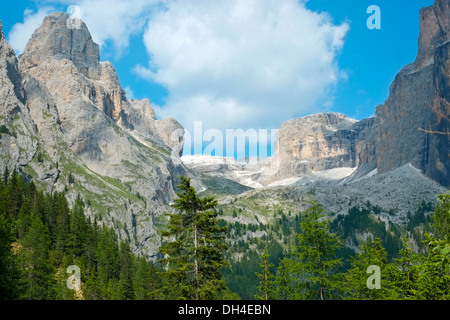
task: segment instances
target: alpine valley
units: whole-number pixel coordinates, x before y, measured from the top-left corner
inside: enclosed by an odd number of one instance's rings
[[[268,248],[275,267],[285,251],[294,245],[299,216],[311,200],[318,200],[331,220],[332,231],[342,234],[346,246],[339,254],[346,257],[357,251],[359,244],[370,236],[379,237],[392,260],[397,256],[405,234],[417,253],[424,249],[422,242],[439,194],[447,193],[450,182],[450,1],[436,0],[434,5],[421,10],[419,44],[416,60],[402,69],[394,79],[384,105],[377,106],[373,116],[359,121],[338,113],[322,113],[289,120],[280,126],[274,156],[252,163],[209,156],[183,156],[184,129],[175,118],[157,119],[149,99],[137,100],[128,99],[112,64],[100,61],[99,46],[93,41],[87,26],[82,21],[81,28],[67,28],[67,13],[54,13],[47,16],[28,42],[23,54],[17,56],[5,38],[0,24],[0,171],[15,170],[27,180],[33,181],[38,189],[49,193],[64,192],[71,207],[80,198],[85,205],[84,214],[99,224],[113,228],[119,239],[130,244],[132,252],[156,262],[162,234],[168,222],[166,214],[175,211],[170,205],[176,197],[177,187],[181,176],[189,177],[201,196],[216,196],[221,226],[228,226],[226,259],[231,265],[223,271],[227,286],[242,298],[252,299],[257,291],[260,257],[264,248]]]

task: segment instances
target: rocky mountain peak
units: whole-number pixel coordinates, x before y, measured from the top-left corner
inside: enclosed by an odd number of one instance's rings
[[[94,42],[88,29],[84,22],[78,19],[76,25],[71,25],[72,21],[67,13],[52,13],[45,18],[42,24],[34,33],[32,37],[29,41],[21,58],[22,63],[28,68],[38,65],[41,60],[46,59],[66,59],[72,61],[78,70],[87,77],[98,79],[100,71],[99,65],[100,57],[99,46]]]
[[[343,167],[356,167],[355,145],[361,130],[353,127],[359,122],[340,113],[336,113],[330,112],[311,115],[296,119],[292,119],[282,124],[278,132],[278,138],[275,148],[274,156],[268,164],[267,171],[261,182],[265,184],[278,180],[294,176],[298,176],[317,171]]]
[[[97,216],[99,224],[113,227],[121,239],[130,241],[133,250],[149,257],[155,254],[159,241],[152,219],[168,210],[168,205],[175,196],[174,188],[180,175],[190,176],[178,157],[182,150],[184,130],[180,124],[172,118],[157,120],[149,99],[128,101],[112,63],[100,61],[99,46],[94,42],[86,25],[80,20],[72,20],[67,13],[52,13],[43,20],[42,24],[33,34],[21,56],[17,58],[14,51],[0,32],[0,156],[0,173],[5,167],[17,169],[33,179],[38,186],[48,191],[66,191],[69,203],[73,203],[78,196],[93,205],[85,211],[89,217]]]
[[[450,2],[447,0],[436,0],[433,6],[423,8],[420,13],[420,30],[418,54],[417,56],[416,63],[420,65],[424,63],[431,58],[434,54],[435,49],[441,45],[450,38]]]

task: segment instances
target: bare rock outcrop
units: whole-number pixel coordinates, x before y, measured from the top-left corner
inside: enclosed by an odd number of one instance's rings
[[[339,113],[323,113],[290,120],[282,124],[278,132],[278,137],[274,154],[262,178],[263,182],[267,183],[286,178],[304,175],[315,171],[319,171],[343,167],[354,167],[358,164],[355,150],[359,132],[355,131],[354,127],[357,121]]]
[[[127,112],[128,119],[133,131],[144,137],[158,141],[166,145],[172,149],[172,154],[177,158],[182,156],[184,143],[184,129],[178,121],[172,117],[157,120],[156,115],[148,99],[141,100],[130,100],[131,106]]]
[[[346,118],[321,114],[288,121],[280,127],[278,145],[265,176],[268,181],[291,176],[296,176],[314,171],[338,168],[343,166],[358,167],[352,177],[357,179],[376,169],[378,173],[385,173],[409,164],[418,169],[424,174],[446,187],[450,186],[450,2],[446,0],[436,0],[433,6],[422,8],[420,16],[420,30],[418,52],[416,60],[402,69],[397,75],[390,88],[390,94],[384,105],[377,106],[374,117],[351,123]]]
[[[172,150],[172,154],[176,157],[181,157],[183,153],[184,141],[184,133],[185,133],[184,129],[181,125],[176,119],[172,117],[168,117],[161,120],[157,120],[155,124],[156,124],[156,128],[158,133],[164,144],[168,145]]]
[[[153,221],[160,214],[171,210],[169,204],[175,196],[174,190],[179,174],[190,175],[179,158],[182,148],[182,138],[177,137],[178,144],[172,141],[172,130],[179,134],[184,132],[180,124],[174,119],[157,120],[149,102],[128,101],[111,62],[100,62],[98,45],[94,43],[86,25],[81,20],[78,28],[70,28],[67,22],[70,17],[65,13],[53,13],[46,17],[41,25],[34,33],[21,56],[17,59],[13,51],[0,32],[0,75],[2,83],[0,94],[0,125],[4,125],[0,138],[0,156],[6,159],[1,165],[11,168],[18,166],[37,181],[40,187],[50,190],[66,191],[70,202],[79,197],[91,204],[85,214],[98,217],[98,222],[114,228],[121,239],[129,241],[134,251],[149,257],[154,256],[160,243]]]
[[[65,13],[55,13],[46,17],[41,25],[34,33],[28,43],[20,59],[25,68],[29,69],[41,65],[42,60],[53,58],[57,60],[65,59],[72,61],[78,71],[87,77],[92,78],[99,79],[100,71],[100,59],[99,46],[93,41],[90,32],[83,22],[76,28],[69,28],[67,23],[69,16]]]
[[[419,40],[419,48],[416,60],[402,69],[391,85],[389,98],[382,107],[378,108],[377,113],[379,119],[377,143],[377,163],[378,173],[386,172],[410,163],[429,177],[445,186],[450,186],[450,61],[450,3],[446,0],[436,0],[433,6],[422,9],[420,20],[421,30]]]
[[[0,160],[0,169],[2,173],[6,166],[10,169],[16,166],[19,170],[34,158],[38,145],[38,141],[36,138],[36,131],[25,103],[25,94],[16,56],[12,48],[4,37],[2,24],[0,22]]]

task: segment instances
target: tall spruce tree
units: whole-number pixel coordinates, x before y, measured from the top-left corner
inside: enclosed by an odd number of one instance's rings
[[[22,299],[31,300],[42,300],[53,299],[56,293],[55,288],[56,283],[53,274],[55,270],[50,260],[49,255],[51,243],[47,226],[42,221],[38,215],[33,215],[29,229],[21,241],[22,247],[18,255],[18,261],[19,265],[22,270],[21,285],[23,292]]]
[[[270,256],[267,250],[268,249],[264,249],[261,263],[260,262],[261,273],[256,273],[259,280],[260,286],[258,287],[260,294],[255,295],[255,298],[259,300],[275,300],[275,278],[271,270],[274,266],[269,260]]]
[[[285,257],[280,264],[283,272],[279,272],[276,281],[278,286],[289,286],[281,289],[285,298],[296,300],[299,299],[316,300],[335,299],[339,288],[339,278],[335,270],[342,265],[341,259],[336,257],[336,253],[342,246],[341,241],[336,233],[330,233],[330,223],[323,212],[323,207],[316,201],[310,201],[310,207],[306,209],[300,221],[300,231],[297,235],[298,241],[297,247]],[[276,290],[280,292],[280,287]]]
[[[170,220],[168,224],[168,231],[163,234],[167,240],[160,248],[160,253],[165,256],[161,261],[166,267],[166,271],[160,274],[166,279],[166,288],[169,293],[169,298],[178,299],[191,299],[198,300],[219,298],[226,286],[221,274],[221,268],[227,264],[223,259],[223,253],[227,247],[224,241],[227,228],[218,226],[217,213],[213,209],[218,202],[212,197],[200,198],[191,184],[189,178],[181,177],[181,182],[178,187],[181,191],[177,193],[178,197],[172,206],[179,211],[170,215]]]
[[[15,298],[15,294],[18,290],[15,290],[16,285],[18,276],[13,257],[12,250],[12,245],[14,237],[13,234],[13,225],[11,217],[7,216],[5,213],[0,211],[0,300],[4,300],[11,299]]]
[[[70,229],[70,221],[71,219],[69,206],[64,194],[55,192],[54,197],[55,210],[57,215],[56,219],[55,242],[55,246],[58,251],[65,254],[68,250]]]
[[[129,243],[127,242],[121,242],[119,249],[119,285],[121,289],[126,300],[130,300],[134,299],[133,280],[134,267],[133,263],[133,259]]]
[[[136,270],[133,275],[133,279],[134,299],[139,300],[147,300],[155,298],[159,298],[154,294],[160,286],[159,279],[156,274],[153,264],[148,262],[144,257],[136,257],[135,262],[136,266]]]
[[[418,299],[437,300],[450,299],[450,194],[446,193],[438,197],[439,202],[432,215],[433,223],[432,227],[435,235],[425,234],[424,242],[427,246],[428,254],[424,259],[421,268],[421,272],[418,281]]]
[[[414,299],[417,297],[418,289],[418,281],[420,274],[421,260],[421,256],[413,251],[406,237],[402,238],[403,246],[400,252],[400,256],[395,262],[390,269],[391,272],[392,282],[391,299],[400,299],[405,300]]]
[[[448,192],[438,196],[438,204],[435,209],[432,215],[433,224],[433,228],[436,234],[436,237],[450,242],[450,193]]]
[[[97,245],[96,258],[97,256],[97,285],[103,299],[108,299],[110,295],[109,287],[116,284],[112,279],[117,279],[118,275],[117,273],[118,269],[117,266],[119,254],[119,247],[116,234],[112,229],[103,227],[99,235],[99,239]]]
[[[69,254],[72,256],[74,264],[77,259],[85,254],[87,242],[87,235],[89,227],[86,220],[84,213],[84,206],[81,200],[78,198],[75,202],[74,206],[70,215],[69,223],[69,233],[67,239],[67,247]]]
[[[418,287],[416,299],[435,300],[450,300],[450,248],[445,240],[441,240],[427,234],[426,233],[424,242],[427,244],[428,250],[428,254],[424,259],[421,266],[421,271],[417,281]]]
[[[370,237],[360,245],[358,254],[352,259],[351,269],[345,274],[348,291],[348,298],[355,300],[374,300],[389,299],[390,297],[391,282],[390,278],[391,272],[387,257],[388,255],[379,238],[374,239]],[[368,267],[375,266],[379,268],[380,284],[380,288],[372,288],[368,285],[368,281],[371,276],[368,272]]]

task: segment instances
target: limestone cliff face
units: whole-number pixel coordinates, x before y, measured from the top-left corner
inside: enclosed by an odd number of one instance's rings
[[[183,153],[184,140],[184,136],[185,132],[183,127],[181,125],[176,119],[172,117],[168,117],[161,120],[157,120],[156,123],[157,132],[164,143],[172,149],[172,154],[176,157],[181,157]]]
[[[1,128],[0,135],[0,169],[2,173],[5,167],[11,168],[17,166],[20,168],[31,160],[35,155],[37,148],[36,132],[30,115],[25,104],[25,92],[21,82],[21,78],[18,66],[18,61],[13,50],[4,38],[2,26],[0,22],[0,124]]]
[[[41,65],[43,60],[52,58],[58,60],[66,59],[71,61],[78,71],[87,77],[99,79],[100,75],[99,52],[99,46],[93,42],[92,38],[85,24],[82,22],[79,28],[69,28],[67,25],[68,15],[64,13],[55,13],[46,17],[40,27],[34,32],[25,49],[24,54],[20,57],[21,61],[25,68],[29,69]]]
[[[450,5],[448,1],[444,0],[436,0],[433,6],[423,8],[420,13],[420,31],[417,57],[415,62],[416,66],[420,67],[435,54],[436,49],[449,40],[450,32]]]
[[[342,114],[334,113],[326,113],[322,114],[317,114],[297,119],[293,119],[283,123],[279,129],[277,142],[275,148],[275,153],[265,173],[265,177],[268,182],[276,180],[310,173],[313,171],[319,171],[342,167],[355,167],[357,163],[356,152],[355,154],[356,141],[360,133],[354,130],[354,125],[358,122]]]
[[[399,167],[405,164],[410,163],[431,178],[446,186],[450,186],[450,95],[450,61],[449,57],[450,49],[450,3],[445,0],[437,0],[433,6],[422,9],[420,21],[421,28],[418,54],[415,62],[403,68],[391,85],[389,98],[382,107],[378,108],[377,113],[379,120],[377,143],[377,164],[378,172],[386,172]]]
[[[419,38],[419,47],[416,60],[402,69],[392,83],[387,101],[376,108],[376,113],[373,117],[359,121],[346,119],[342,116],[321,114],[288,121],[280,127],[278,145],[266,173],[266,180],[274,180],[291,176],[296,176],[314,171],[348,166],[358,168],[353,176],[358,178],[376,169],[378,173],[384,173],[401,167],[409,163],[426,175],[444,186],[450,186],[450,26],[450,2],[446,0],[436,0],[433,6],[421,9],[420,22],[421,30]]]
[[[128,112],[128,118],[133,130],[141,136],[161,142],[168,146],[172,149],[172,154],[176,157],[181,157],[183,152],[184,140],[184,129],[178,121],[172,117],[164,118],[166,119],[157,120],[154,110],[152,108],[148,99],[141,100],[130,100],[131,106]]]
[[[355,123],[352,129],[358,133],[355,142],[355,150],[356,164],[359,168],[365,172],[370,171],[376,168],[376,143],[378,123],[379,119],[376,115],[369,118],[363,119]]]
[[[98,45],[93,42],[87,27],[82,21],[79,28],[68,28],[67,21],[69,17],[66,13],[55,13],[46,17],[41,25],[34,33],[23,53],[18,60],[0,32],[0,73],[2,84],[0,95],[0,125],[5,124],[11,133],[1,133],[0,156],[8,160],[1,163],[11,169],[15,166],[34,178],[38,185],[49,190],[68,191],[69,202],[79,196],[91,205],[87,210],[88,215],[96,216],[100,223],[113,227],[121,239],[129,241],[134,251],[150,257],[156,253],[160,241],[152,220],[162,213],[170,210],[169,204],[175,196],[174,187],[180,174],[189,175],[179,158],[182,146],[183,127],[174,119],[157,120],[148,100],[132,102],[128,100],[111,63],[100,61]],[[68,180],[70,174],[75,182]]]
[[[43,82],[52,94],[56,95],[70,105],[77,99],[94,106],[121,127],[133,131],[145,138],[165,144],[182,150],[182,145],[171,143],[165,138],[173,133],[166,130],[176,129],[182,129],[181,125],[172,119],[164,120],[174,125],[169,128],[157,128],[155,114],[147,98],[141,101],[135,100],[131,101],[127,99],[124,91],[121,86],[114,68],[110,62],[100,62],[99,47],[93,40],[87,27],[81,20],[78,28],[69,28],[67,24],[69,16],[65,13],[53,13],[45,18],[42,24],[34,33],[20,58],[21,69],[25,75],[25,79],[34,78]],[[67,118],[71,118],[70,114],[66,115],[60,114],[62,123]],[[77,143],[73,141],[69,144]]]

